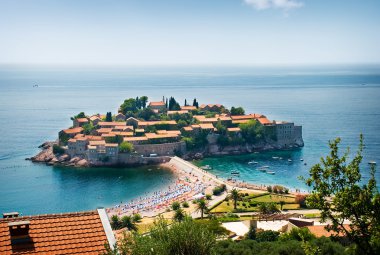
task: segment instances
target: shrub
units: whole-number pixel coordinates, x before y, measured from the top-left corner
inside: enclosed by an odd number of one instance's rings
[[[189,206],[188,201],[187,203],[186,201],[182,203],[182,205],[184,208],[188,208]]]
[[[279,237],[280,232],[270,230],[267,230],[263,231],[257,231],[256,234],[256,241],[259,242],[270,242],[277,241]]]
[[[213,195],[217,196],[221,194],[225,191],[226,187],[224,184],[223,185],[216,187],[213,189]]]
[[[119,148],[120,152],[124,152],[128,153],[132,152],[134,148],[133,146],[134,145],[128,142],[124,141],[119,145]]]
[[[140,222],[142,218],[140,214],[136,213],[137,214],[133,214],[132,218],[134,222]]]
[[[272,191],[272,186],[268,186],[267,189],[267,191],[271,193]]]
[[[177,210],[180,209],[180,203],[178,201],[174,201],[171,205],[171,207],[173,210]]]
[[[207,200],[211,200],[212,199],[212,195],[210,194],[206,194],[206,198]]]

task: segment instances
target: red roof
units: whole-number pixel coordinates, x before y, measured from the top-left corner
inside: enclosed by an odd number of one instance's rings
[[[89,211],[91,212],[70,213],[33,216],[0,219],[0,253],[5,255],[10,254],[99,254],[105,251],[104,245],[107,241],[107,236],[103,226],[102,221],[97,211]],[[17,222],[25,221],[29,222],[29,235],[31,242],[27,243],[11,244],[11,237],[8,223]]]
[[[63,131],[64,133],[69,134],[76,134],[82,132],[83,128],[81,127],[75,127],[77,128],[72,128],[64,130]]]
[[[261,118],[258,118],[258,121],[263,125],[267,124],[271,124],[271,121],[269,120],[265,117]]]
[[[160,102],[150,102],[149,105],[152,106],[165,106],[165,103],[162,101],[158,101]]]

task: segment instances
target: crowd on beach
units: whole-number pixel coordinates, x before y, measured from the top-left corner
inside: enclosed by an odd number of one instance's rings
[[[152,216],[162,212],[167,208],[175,201],[181,202],[190,200],[195,194],[203,193],[206,187],[203,182],[197,179],[196,180],[192,180],[187,177],[183,178],[178,178],[174,184],[175,185],[170,185],[166,191],[156,191],[152,195],[144,197],[140,197],[132,200],[126,203],[122,203],[118,204],[111,208],[107,209],[107,212],[111,214],[115,214],[120,216],[124,215],[128,215],[138,213],[144,216]]]

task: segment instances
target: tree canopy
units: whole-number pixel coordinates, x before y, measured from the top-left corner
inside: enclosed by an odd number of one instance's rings
[[[340,157],[339,146],[342,139],[338,138],[328,143],[331,150],[329,155],[321,159],[320,163],[313,166],[310,170],[310,177],[304,181],[308,186],[312,188],[312,193],[307,199],[308,205],[321,211],[321,219],[323,222],[328,220],[332,222],[325,228],[337,235],[344,235],[352,242],[356,244],[357,254],[380,254],[380,196],[376,186],[375,173],[375,168],[372,164],[370,171],[370,178],[366,184],[362,179],[360,165],[363,158],[362,154],[364,146],[363,137],[361,134],[358,151],[351,161],[347,162],[349,158],[349,148]],[[345,224],[344,220],[349,220],[351,224]]]

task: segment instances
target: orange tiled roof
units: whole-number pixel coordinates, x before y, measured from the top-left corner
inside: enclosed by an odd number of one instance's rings
[[[182,133],[178,130],[157,130],[157,132],[155,133],[160,134],[172,134],[179,135]]]
[[[181,106],[181,110],[196,110],[196,107],[194,106]]]
[[[139,137],[125,137],[124,136],[123,141],[131,142],[129,141],[147,141],[148,139],[147,137],[143,136]]]
[[[176,111],[168,111],[167,114],[169,115],[178,113],[179,114],[184,114],[188,113],[188,110],[178,110]]]
[[[101,145],[105,145],[105,141],[104,140],[101,140],[97,141],[89,141],[89,145],[91,146],[92,144],[92,146]]]
[[[146,133],[145,136],[149,139],[153,139],[168,138],[175,138],[179,136],[176,134],[162,134],[150,133]]]
[[[160,102],[151,102],[150,101],[149,106],[165,106],[165,103],[162,101],[158,101]]]
[[[89,118],[91,121],[97,120],[100,120],[100,117],[96,115],[94,115]]]
[[[250,119],[243,119],[239,120],[232,120],[232,123],[235,124],[248,123],[246,122],[250,121]]]
[[[88,121],[88,119],[86,118],[77,118],[76,121],[80,123],[87,123]]]
[[[205,124],[199,124],[200,128],[203,129],[214,129],[214,127],[211,123],[207,123]]]
[[[75,134],[79,133],[83,131],[83,128],[81,127],[75,127],[77,128],[72,128],[64,130],[63,131],[64,133],[69,134]]]
[[[235,115],[231,116],[231,119],[234,120],[252,119],[256,119],[260,118],[265,117],[264,115],[260,114],[253,113],[255,114],[243,115]]]
[[[175,125],[177,124],[176,121],[172,120],[167,121],[161,120],[163,121],[139,121],[138,124],[140,126],[149,126],[162,124]]]
[[[333,235],[336,235],[336,232],[332,231],[328,231],[324,228],[327,226],[323,225],[315,225],[311,226],[306,226],[310,231],[313,234],[317,237],[323,237],[321,236],[329,237]],[[343,226],[347,229],[351,229],[348,227],[350,226],[346,224]],[[339,236],[344,236],[343,233],[340,233]]]
[[[105,133],[109,133],[112,132],[113,129],[111,128],[99,128],[97,131],[96,129],[97,133],[101,134]]]
[[[0,253],[5,255],[10,254],[99,254],[105,251],[104,245],[107,241],[107,237],[105,232],[99,215],[97,211],[91,211],[89,212],[57,214],[34,216],[30,216],[4,219],[0,219]],[[29,235],[33,243],[19,244],[11,244],[11,239],[8,224],[9,222],[29,221]]]
[[[191,126],[188,126],[183,128],[185,131],[193,131],[193,128]]]
[[[227,131],[232,132],[239,132],[242,130],[238,127],[234,127],[236,128],[227,128]]]
[[[106,127],[119,126],[126,126],[126,122],[99,122],[98,125],[102,127]]]
[[[100,136],[86,135],[88,136],[84,136],[86,137],[88,141],[98,141],[102,140],[102,137]]]
[[[263,125],[267,124],[271,124],[271,121],[265,117],[261,118],[258,118],[258,121]]]

